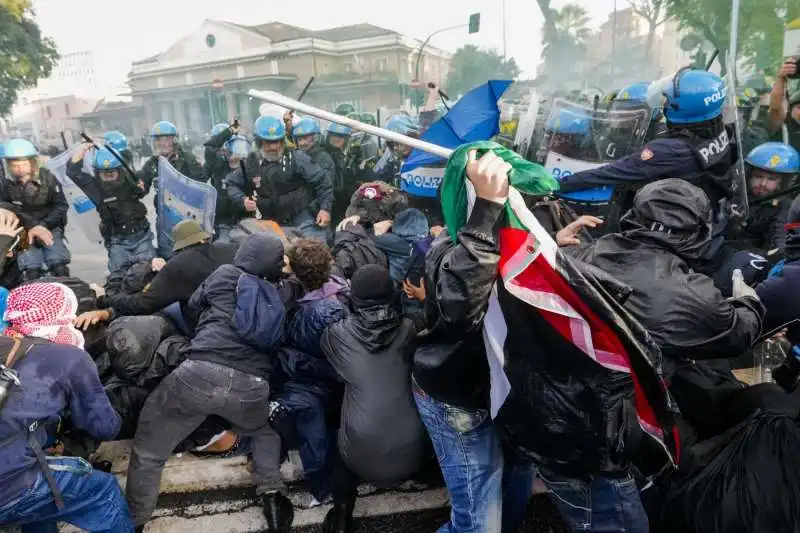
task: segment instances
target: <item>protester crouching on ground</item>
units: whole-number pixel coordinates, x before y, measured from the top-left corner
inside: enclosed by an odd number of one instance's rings
[[[293,519],[293,511],[280,472],[281,439],[269,424],[270,378],[278,364],[277,355],[285,313],[280,294],[273,284],[280,280],[284,263],[283,243],[278,238],[255,234],[247,237],[231,265],[222,265],[196,290],[187,306],[186,319],[192,334],[185,361],[161,382],[148,398],[140,417],[131,455],[126,494],[135,524],[141,529],[152,515],[158,494],[163,466],[175,447],[210,415],[217,415],[233,424],[237,434],[252,437],[253,469],[269,533],[288,533]]]
[[[0,526],[22,526],[23,530],[57,532],[57,522],[67,522],[89,532],[129,533],[133,531],[133,524],[116,478],[111,474],[95,470],[84,459],[73,457],[44,457],[42,450],[50,440],[63,412],[68,409],[74,426],[101,440],[112,440],[120,429],[120,418],[112,407],[101,385],[96,366],[82,349],[84,341],[82,334],[71,325],[78,304],[74,294],[66,286],[55,283],[35,283],[17,288],[10,293],[5,314],[7,326],[0,341],[3,364],[12,363],[21,385],[12,387],[9,396],[0,408]],[[22,345],[11,355],[14,341],[19,341]]]
[[[349,533],[353,531],[352,517],[359,481],[391,486],[407,479],[416,472],[420,465],[426,438],[412,395],[410,373],[415,344],[415,329],[411,321],[401,315],[399,295],[386,268],[375,265],[367,265],[358,269],[351,280],[352,315],[329,326],[322,337],[322,349],[345,385],[345,392],[338,438],[338,451],[333,460],[333,485],[334,507],[327,515],[323,527],[324,533]]]

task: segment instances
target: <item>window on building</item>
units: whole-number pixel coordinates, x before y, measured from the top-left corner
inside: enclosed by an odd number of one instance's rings
[[[237,65],[237,78],[241,78],[245,77],[245,71],[243,65]]]
[[[274,59],[270,61],[270,71],[272,75],[276,75],[280,72],[279,71],[278,61]]]
[[[344,69],[346,73],[352,73],[354,70],[354,65],[350,62],[345,62],[344,65]]]
[[[48,119],[52,118],[52,110],[50,106],[46,106],[46,115]]]
[[[383,58],[379,58],[375,60],[375,70],[379,72],[384,72],[388,70],[388,59],[384,57]]]
[[[70,109],[70,107],[68,103],[66,103],[64,104],[65,112],[66,116],[69,117],[71,116]]]
[[[162,88],[164,87],[164,82],[163,77],[158,77],[157,80],[157,88],[161,89]]]
[[[193,84],[193,80],[192,73],[190,72],[186,72],[185,75],[185,84],[187,85],[191,85]]]

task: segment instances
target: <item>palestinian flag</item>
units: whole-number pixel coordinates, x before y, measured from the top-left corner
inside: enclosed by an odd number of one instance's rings
[[[669,396],[660,374],[660,352],[644,330],[608,292],[609,283],[603,284],[585,266],[565,256],[525,205],[521,192],[539,195],[557,189],[557,184],[546,170],[493,143],[476,143],[459,148],[451,157],[441,190],[443,213],[452,238],[466,221],[475,194],[465,175],[468,150],[478,149],[479,155],[490,149],[513,166],[505,227],[500,230],[500,260],[497,282],[483,323],[492,384],[491,410],[508,442],[527,456],[563,466],[562,472],[594,472],[607,468],[607,456],[625,452],[623,442],[607,443],[606,428],[636,442],[636,454],[645,455],[647,474],[675,465],[677,442]],[[624,420],[611,419],[622,412]]]

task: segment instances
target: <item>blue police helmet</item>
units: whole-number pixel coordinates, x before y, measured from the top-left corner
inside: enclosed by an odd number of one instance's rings
[[[93,165],[95,169],[99,171],[108,170],[112,170],[120,168],[122,165],[121,161],[112,153],[110,149],[106,147],[99,148],[101,149],[96,150]]]
[[[223,146],[230,156],[245,157],[253,150],[250,142],[246,137],[239,135],[233,135]]]
[[[663,95],[667,98],[663,108],[668,123],[677,124],[692,124],[704,122],[718,117],[722,114],[726,95],[724,82],[718,75],[702,70],[682,70],[675,75],[671,83],[664,88]]]
[[[257,119],[254,124],[254,137],[261,140],[272,141],[277,141],[285,139],[286,131],[285,126],[282,120],[276,117],[268,116],[262,116]]]
[[[548,119],[547,128],[555,133],[578,135],[586,135],[590,133],[591,129],[591,117],[587,114],[578,110],[561,108],[556,116],[552,116]]]
[[[293,124],[292,133],[295,138],[304,136],[308,135],[312,135],[319,134],[321,130],[319,125],[317,121],[311,118],[303,118],[294,125]]]
[[[109,131],[104,134],[103,138],[105,144],[111,147],[118,152],[124,151],[129,149],[128,141],[125,135],[118,131]]]
[[[6,159],[24,159],[33,158],[39,156],[38,151],[34,145],[29,141],[25,139],[10,139],[5,144],[3,158]]]
[[[638,82],[625,87],[619,91],[615,99],[617,101],[628,101],[640,103],[646,103],[649,83],[643,82]]]
[[[214,125],[212,129],[211,128],[210,136],[213,137],[218,135],[230,127],[230,125],[226,123],[221,123]]]
[[[768,142],[758,146],[749,152],[745,160],[750,166],[767,171],[782,174],[795,174],[800,172],[800,154],[792,147],[786,144],[779,142]]]
[[[168,121],[158,121],[153,127],[151,131],[151,137],[170,136],[178,136],[178,131],[175,125]]]
[[[351,136],[353,129],[347,126],[335,123],[331,123],[326,133],[330,134],[344,136]]]
[[[421,127],[410,117],[408,115],[400,114],[390,118],[386,125],[386,129],[404,135],[418,135]]]

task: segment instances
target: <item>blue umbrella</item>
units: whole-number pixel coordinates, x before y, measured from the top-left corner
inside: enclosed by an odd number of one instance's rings
[[[496,103],[513,82],[508,80],[492,80],[471,90],[458,100],[446,114],[438,120],[422,135],[421,139],[444,147],[454,149],[463,144],[478,141],[490,139],[499,133],[500,112]],[[415,149],[401,167],[401,187],[407,192],[413,195],[427,197],[436,197],[436,191],[442,172],[437,172],[433,169],[423,169],[422,167],[441,166],[445,162],[443,158]]]

